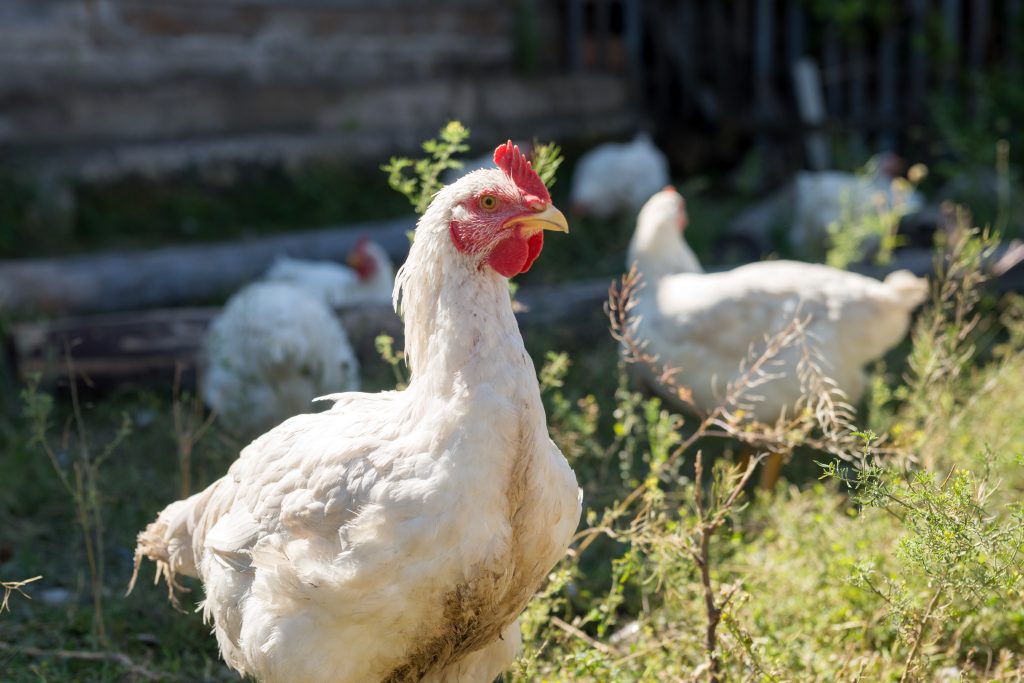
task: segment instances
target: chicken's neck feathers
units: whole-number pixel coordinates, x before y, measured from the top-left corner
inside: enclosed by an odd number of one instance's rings
[[[684,239],[675,228],[666,229],[641,224],[633,236],[628,249],[628,267],[635,263],[639,271],[644,277],[649,289],[653,288],[656,281],[663,277],[681,273],[704,273],[703,268],[696,256],[686,243]]]
[[[460,253],[451,246],[448,231],[449,215],[444,211],[429,210],[421,219],[407,261],[397,273],[393,302],[404,318],[406,360],[410,369],[410,390],[440,395],[450,394],[458,386],[474,386],[486,383],[513,386],[539,408],[539,391],[532,363],[527,354],[513,313],[506,279],[490,269],[478,267],[472,257]]]

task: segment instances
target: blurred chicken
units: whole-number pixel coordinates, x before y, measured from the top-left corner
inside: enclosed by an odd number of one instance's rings
[[[798,172],[794,181],[794,197],[795,215],[790,236],[791,244],[802,253],[815,256],[822,254],[826,250],[829,226],[834,223],[857,222],[874,213],[882,211],[894,211],[901,215],[917,212],[924,208],[924,198],[904,179],[899,179],[903,161],[893,153],[882,153],[872,158],[867,165],[867,174],[861,175],[840,171]]]
[[[234,669],[265,683],[356,683],[382,681],[489,683],[513,662],[520,640],[517,617],[568,547],[581,515],[579,492],[573,472],[549,436],[537,378],[512,311],[507,279],[528,270],[543,248],[544,230],[568,231],[567,223],[525,158],[510,143],[495,150],[496,168],[474,172],[438,193],[419,222],[408,259],[398,275],[395,296],[404,316],[406,353],[412,375],[407,389],[374,394],[348,393],[325,397],[335,404],[327,412],[293,417],[250,444],[224,477],[193,497],[170,504],[139,536],[136,559],[151,558],[173,587],[176,574],[199,576],[205,589],[204,614],[213,624],[223,658]]]
[[[606,219],[621,213],[634,214],[653,193],[670,183],[668,163],[664,155],[652,142],[646,134],[640,132],[632,142],[603,144],[589,151],[580,158],[574,170],[571,197],[574,212]]]
[[[201,385],[204,401],[230,429],[244,436],[251,436],[291,416],[311,411],[313,398],[327,393],[357,389],[359,384],[358,362],[345,331],[333,311],[324,293],[290,282],[256,282],[246,286],[229,299],[221,313],[213,320],[204,340]]]
[[[769,261],[750,264],[720,273],[703,273],[682,237],[687,218],[684,199],[671,187],[653,195],[641,211],[628,253],[627,268],[635,263],[646,286],[639,291],[637,335],[662,364],[681,370],[676,379],[691,390],[695,406],[704,413],[720,404],[727,386],[740,376],[740,365],[752,348],[763,348],[765,338],[779,332],[796,315],[811,317],[808,333],[821,357],[822,369],[854,404],[865,390],[864,366],[897,344],[907,332],[911,311],[927,297],[927,282],[904,270],[891,273],[884,282],[826,266],[792,261]],[[785,409],[790,412],[803,391],[795,369],[802,353],[800,349],[788,348],[777,357],[780,365],[771,369],[782,376],[757,388],[764,400],[752,404],[753,416],[763,422],[773,423]],[[633,366],[641,381],[679,408],[684,408],[676,395],[658,382],[656,374],[644,367]]]
[[[347,267],[330,261],[318,261],[280,257],[263,276],[264,281],[285,282],[295,284],[310,291],[319,293],[329,305],[336,309],[367,303],[390,303],[394,284],[394,267],[386,251],[377,242],[364,238],[359,240],[347,258]]]

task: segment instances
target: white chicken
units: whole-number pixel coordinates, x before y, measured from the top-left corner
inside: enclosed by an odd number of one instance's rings
[[[212,321],[203,343],[200,385],[204,401],[231,430],[250,437],[286,418],[311,410],[311,399],[325,393],[358,389],[359,365],[348,336],[322,293],[290,282],[260,282],[248,285],[231,297],[220,314]]]
[[[337,309],[360,304],[390,302],[394,285],[394,267],[390,258],[382,246],[371,240],[364,238],[358,241],[346,259],[347,267],[331,261],[316,261],[279,257],[263,277],[265,281],[291,282],[312,291],[322,293],[328,304]]]
[[[393,267],[387,253],[376,243],[362,238],[348,255],[348,267],[334,262],[279,258],[258,283],[249,284],[229,299],[223,311],[214,319],[204,340],[201,384],[204,400],[230,429],[251,437],[291,416],[310,411],[312,398],[327,393],[359,389],[359,365],[345,330],[332,310],[360,304],[389,302],[394,283]]]
[[[668,163],[663,153],[657,148],[646,134],[640,132],[632,142],[602,144],[589,151],[580,158],[574,170],[571,192],[571,201],[575,212],[607,219],[619,213],[635,213],[652,194],[666,186],[670,181]]]
[[[348,393],[325,397],[335,403],[330,411],[291,418],[247,446],[225,476],[191,498],[171,504],[140,535],[135,558],[151,558],[172,586],[178,573],[200,577],[205,588],[204,615],[213,622],[222,655],[233,669],[267,683],[337,683],[383,681],[489,682],[512,662],[519,643],[518,614],[567,548],[580,516],[580,496],[573,471],[548,435],[537,379],[514,318],[506,279],[527,270],[542,250],[544,230],[567,231],[567,223],[525,158],[510,143],[495,150],[497,168],[475,172],[439,192],[419,222],[408,259],[398,275],[394,297],[404,315],[406,352],[412,376],[407,389],[376,394]]]
[[[877,211],[896,211],[902,215],[920,211],[925,205],[923,197],[906,182],[895,182],[902,162],[895,154],[883,153],[873,158],[867,165],[868,173],[863,175],[840,171],[798,172],[794,180],[794,220],[790,236],[792,246],[805,254],[817,256],[825,251],[829,226],[844,221],[856,222]]]
[[[897,344],[906,335],[911,313],[927,296],[927,282],[904,270],[892,273],[883,281],[821,265],[790,261],[757,262],[720,273],[703,273],[682,237],[687,221],[684,199],[671,187],[653,195],[640,212],[628,253],[627,268],[635,264],[646,285],[638,294],[636,335],[663,364],[680,370],[677,380],[692,391],[693,404],[701,411],[710,411],[722,401],[727,386],[741,375],[740,364],[754,347],[786,326],[795,315],[811,316],[808,331],[820,354],[824,373],[835,381],[851,402],[857,402],[865,387],[864,366]],[[801,351],[790,347],[775,358],[781,363],[771,370],[781,376],[757,388],[764,400],[752,404],[753,415],[760,421],[773,423],[785,409],[791,410],[803,391],[795,370]],[[632,366],[649,388],[681,408],[677,395],[660,384],[651,369]]]

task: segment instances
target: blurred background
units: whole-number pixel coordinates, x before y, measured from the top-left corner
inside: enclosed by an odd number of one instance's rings
[[[669,160],[674,178],[729,201],[701,226],[701,236],[723,230],[736,209],[784,183],[797,169],[858,168],[874,153],[889,150],[930,165],[929,195],[973,200],[981,222],[993,220],[997,140],[1008,139],[1010,166],[1017,168],[1024,86],[1021,74],[1024,14],[1020,0],[738,0],[727,2],[635,0],[517,0],[498,3],[468,0],[358,2],[354,0],[5,0],[0,11],[0,255],[11,257],[203,240],[401,215],[405,205],[374,172],[391,155],[412,152],[450,118],[470,127],[474,154],[507,138],[557,140],[568,153],[563,188],[576,156],[596,143],[648,131]]]

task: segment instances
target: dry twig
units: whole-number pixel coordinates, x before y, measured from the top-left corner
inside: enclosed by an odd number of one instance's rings
[[[2,599],[0,599],[0,612],[9,611],[9,600],[12,594],[16,592],[27,599],[31,600],[30,596],[21,589],[28,584],[39,580],[43,577],[40,575],[19,581],[4,581],[0,582],[0,587],[3,591]]]

